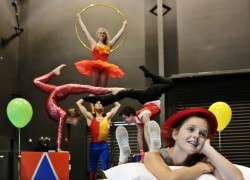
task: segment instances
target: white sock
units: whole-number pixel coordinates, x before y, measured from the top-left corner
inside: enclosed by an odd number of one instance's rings
[[[161,146],[161,141],[160,128],[157,122],[153,120],[151,120],[148,124],[148,131],[150,139],[150,149],[149,151],[151,152],[155,150],[160,148]]]
[[[116,138],[119,146],[120,152],[119,160],[119,164],[122,163],[126,163],[128,160],[129,155],[130,157],[131,151],[129,145],[128,137],[128,133],[125,127],[121,126],[118,126],[116,130]]]

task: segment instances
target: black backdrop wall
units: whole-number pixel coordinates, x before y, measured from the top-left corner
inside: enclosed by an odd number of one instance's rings
[[[42,136],[50,137],[54,146],[57,124],[50,120],[45,111],[45,103],[47,95],[37,90],[31,83],[34,78],[51,70],[60,64],[64,63],[68,64],[61,76],[54,80],[53,84],[75,83],[90,84],[89,78],[80,75],[72,64],[79,59],[90,59],[92,54],[80,44],[75,33],[75,15],[85,7],[93,3],[101,3],[97,1],[87,1],[75,0],[74,2],[67,0],[55,0],[51,1],[27,0],[17,1],[20,21],[20,26],[25,30],[19,35],[15,37],[16,16],[14,8],[9,0],[0,0],[0,34],[1,38],[0,51],[0,92],[1,96],[0,111],[0,137],[14,139],[14,144],[17,144],[18,132],[9,121],[6,114],[6,108],[9,101],[13,98],[12,94],[18,94],[28,100],[32,105],[34,113],[31,121],[21,132],[21,142],[23,150],[34,150],[37,145],[37,139]],[[172,9],[163,16],[164,30],[164,45],[165,73],[167,77],[175,74],[222,71],[227,70],[236,70],[250,68],[250,50],[249,1],[242,0],[202,1],[198,0],[182,1],[176,1],[164,0],[163,3]],[[108,86],[120,86],[132,88],[144,88],[146,82],[138,70],[139,65],[144,64],[154,72],[158,73],[157,17],[149,11],[156,6],[156,0],[146,1],[141,0],[133,1],[105,1],[100,2],[109,4],[120,10],[128,20],[128,35],[124,44],[120,49],[111,54],[110,61],[124,69],[126,76],[121,79],[110,79]],[[71,151],[74,164],[72,168],[72,177],[84,177],[87,170],[86,153],[86,127],[84,121],[72,130],[72,141],[64,146]],[[103,21],[100,14],[84,19],[92,33],[99,26],[107,27],[111,34],[121,25],[119,21],[114,24],[110,17]],[[74,106],[75,102],[81,96],[69,97],[61,104],[66,108]],[[175,111],[176,101],[171,101],[167,107],[167,115]],[[122,104],[134,105],[137,109],[139,103],[123,100]],[[116,116],[113,121],[121,121]],[[205,99],[208,105],[212,100]],[[215,83],[214,89],[220,86]],[[235,90],[234,93],[242,95]],[[190,98],[184,103],[189,103]],[[246,114],[242,110],[240,114]],[[183,107],[188,105],[182,103]],[[180,82],[185,84],[184,80]]]

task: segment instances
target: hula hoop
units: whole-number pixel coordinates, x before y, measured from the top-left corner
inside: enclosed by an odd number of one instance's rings
[[[80,15],[86,11],[87,9],[98,6],[104,6],[110,8],[119,14],[119,15],[122,19],[124,21],[126,20],[124,15],[117,9],[112,6],[105,4],[92,4],[86,7],[81,10]],[[78,21],[76,18],[75,29],[78,39],[83,46],[89,50],[92,51],[92,49],[85,44],[81,39],[78,32],[77,28],[78,22]],[[124,42],[127,36],[127,32],[128,30],[126,25],[125,30],[125,34],[122,39],[120,43],[114,48],[109,51],[112,52],[118,49]]]

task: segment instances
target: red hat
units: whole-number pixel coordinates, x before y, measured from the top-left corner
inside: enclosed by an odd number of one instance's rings
[[[172,136],[172,135],[168,134],[173,132],[169,130],[175,127],[176,124],[181,120],[190,116],[195,115],[202,115],[206,117],[209,121],[210,129],[210,137],[208,137],[212,140],[217,130],[217,125],[218,127],[217,120],[214,114],[208,110],[203,108],[190,108],[178,112],[173,115],[168,119],[166,121],[162,129],[162,137],[166,144],[169,145],[173,141]]]

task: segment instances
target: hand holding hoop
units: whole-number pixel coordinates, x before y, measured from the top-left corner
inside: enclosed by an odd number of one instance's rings
[[[82,9],[80,13],[77,13],[75,27],[75,29],[78,39],[83,46],[89,50],[92,51],[92,49],[83,42],[80,37],[77,29],[79,16],[84,13],[87,9],[92,8],[90,7],[102,6],[110,8],[115,11],[115,12],[119,14],[119,15],[122,19],[123,20],[123,24],[127,25],[127,21],[122,13],[117,9],[112,6],[104,4],[92,4],[88,6],[83,9]],[[124,43],[127,36],[127,32],[128,30],[126,25],[125,27],[125,31],[124,35],[125,34],[122,39],[120,43],[120,44],[116,45],[118,46],[114,48],[109,51],[112,52],[116,50]]]

